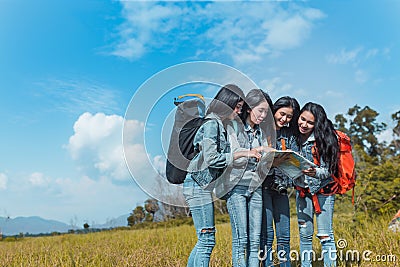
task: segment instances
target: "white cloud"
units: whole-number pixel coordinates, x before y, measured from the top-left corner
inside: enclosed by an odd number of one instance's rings
[[[0,173],[0,190],[4,190],[7,189],[7,185],[8,179],[7,175],[3,173]]]
[[[48,184],[49,180],[46,178],[45,178],[44,174],[39,172],[35,172],[30,175],[28,179],[31,184],[31,185],[36,186],[46,186]]]
[[[254,62],[262,60],[263,56],[275,53],[298,46],[310,35],[314,22],[321,19],[325,16],[320,10],[302,7],[296,4],[292,4],[289,9],[284,9],[279,3],[271,2],[218,2],[206,3],[166,2],[161,3],[153,2],[136,2],[120,1],[123,7],[122,14],[126,21],[117,28],[119,38],[111,54],[134,60],[139,58],[154,49],[160,49],[165,52],[174,49],[183,43],[201,44],[201,51],[194,51],[194,55],[212,55],[216,57],[227,55],[239,64]]]
[[[289,49],[300,45],[303,40],[308,37],[309,33],[310,33],[312,24],[308,19],[300,14],[296,14],[296,15],[285,18],[278,18],[271,21],[266,21],[263,26],[269,32],[264,41],[274,49],[280,50]]]
[[[348,51],[346,49],[342,49],[339,53],[327,55],[327,61],[332,64],[345,64],[352,63],[356,62],[357,57],[362,50],[362,48],[355,48],[355,49]]]
[[[124,151],[122,141],[122,133],[124,120],[121,116],[115,115],[107,115],[100,113],[93,114],[86,112],[80,116],[74,125],[74,134],[69,139],[68,145],[66,146],[71,156],[87,174],[94,176],[94,174],[108,176],[111,180],[125,181],[130,179],[130,175],[126,166],[124,156]],[[139,133],[143,130],[144,124],[137,121],[130,121],[126,124],[129,129],[129,136],[125,152],[132,156],[132,158],[136,159],[138,164],[142,164],[146,157],[146,153],[140,139]]]
[[[82,173],[94,179],[98,179],[104,176],[114,182],[124,182],[132,180],[126,163],[127,162],[136,181],[141,180],[151,180],[158,172],[157,166],[161,168],[159,155],[154,158],[147,153],[143,140],[144,123],[136,120],[132,120],[124,121],[123,117],[116,115],[106,115],[103,113],[92,114],[87,112],[80,116],[74,125],[74,134],[69,138],[69,142],[66,147],[72,157],[78,165]]]
[[[178,6],[170,5],[160,5],[155,2],[136,2],[120,1],[123,7],[122,14],[126,21],[120,25],[118,31],[121,41],[117,44],[115,50],[111,53],[114,55],[130,59],[135,59],[139,58],[154,47],[158,47],[163,44],[162,39],[157,37],[179,27],[179,18],[184,10]]]
[[[284,80],[280,77],[273,77],[273,78],[266,80],[261,81],[260,84],[261,88],[262,88],[266,89],[264,90],[269,93],[271,97],[276,98],[285,94],[291,94],[293,89],[293,88],[292,84],[284,82]]]

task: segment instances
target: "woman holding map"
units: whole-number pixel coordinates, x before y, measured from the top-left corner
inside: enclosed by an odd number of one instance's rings
[[[243,91],[237,86],[232,84],[228,84],[221,88],[209,105],[206,114],[206,120],[196,133],[193,143],[195,147],[199,152],[191,161],[188,169],[188,173],[183,184],[183,194],[190,209],[197,236],[197,242],[190,254],[187,265],[189,267],[209,267],[210,257],[215,244],[215,227],[214,210],[212,190],[205,189],[195,180],[209,181],[213,180],[213,176],[211,172],[211,168],[224,168],[232,163],[233,160],[242,157],[246,158],[251,157],[260,158],[261,155],[255,150],[249,150],[233,153],[231,151],[229,142],[227,142],[225,134],[224,122],[231,120],[239,114],[242,108],[244,95]]]
[[[264,266],[271,266],[273,261],[272,256],[272,245],[274,238],[274,224],[275,224],[277,243],[277,248],[276,252],[281,266],[290,267],[290,223],[289,200],[287,193],[287,188],[290,187],[292,182],[289,179],[282,171],[277,168],[272,168],[267,176],[262,186],[263,212],[262,229],[260,255]],[[300,107],[296,99],[288,96],[285,96],[278,99],[272,107],[276,130],[276,139],[277,137],[276,148],[280,150],[292,149],[290,150],[298,151],[296,139],[298,134],[297,120],[300,112]]]
[[[333,182],[332,174],[336,174],[338,170],[338,154],[339,150],[337,137],[332,122],[328,119],[325,111],[321,105],[315,103],[309,102],[301,109],[298,121],[298,126],[300,134],[298,138],[298,142],[300,150],[300,154],[311,161],[314,161],[313,154],[316,156],[319,162],[318,167],[308,169],[303,171],[304,174],[294,181],[297,190],[296,201],[298,221],[300,237],[300,246],[301,266],[311,266],[312,256],[316,254],[312,251],[312,241],[314,230],[314,214],[316,214],[317,236],[320,240],[322,247],[322,253],[324,262],[324,266],[336,266],[336,248],[335,244],[332,224],[335,196],[332,188]]]
[[[262,214],[262,191],[261,186],[263,177],[258,171],[259,162],[254,158],[241,158],[233,162],[234,166],[229,176],[230,182],[233,187],[226,196],[228,212],[229,212],[232,231],[232,266],[258,267],[260,262],[258,256],[260,241]],[[240,151],[255,150],[261,153],[272,150],[267,138],[267,130],[274,131],[273,126],[273,118],[270,109],[272,106],[272,102],[268,94],[259,89],[252,89],[246,96],[242,112],[240,115],[241,123],[233,120],[231,125],[227,127],[233,152]]]

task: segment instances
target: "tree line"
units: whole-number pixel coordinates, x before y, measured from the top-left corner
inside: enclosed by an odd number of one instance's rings
[[[356,164],[357,177],[355,191],[355,197],[354,210],[359,217],[387,214],[395,214],[400,208],[400,110],[390,116],[395,125],[391,130],[392,139],[390,142],[384,141],[379,141],[378,136],[383,132],[388,130],[388,125],[377,120],[379,113],[368,106],[362,107],[356,105],[348,109],[346,114],[337,114],[333,120],[335,128],[347,134],[351,139],[353,147],[353,154]],[[130,226],[147,221],[163,221],[180,217],[187,217],[191,215],[187,207],[179,207],[161,203],[154,199],[147,199],[143,206],[137,206],[127,219]],[[227,213],[225,201],[221,200],[216,200],[215,205],[216,211],[222,214]],[[351,193],[348,193],[340,198],[351,201]],[[162,215],[157,216],[158,213]]]

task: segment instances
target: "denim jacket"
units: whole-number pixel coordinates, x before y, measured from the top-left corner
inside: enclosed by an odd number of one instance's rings
[[[276,130],[276,149],[278,150],[282,150],[282,142],[284,142],[287,150],[288,149],[298,152],[299,151],[299,147],[297,143],[296,137],[288,131],[285,127],[280,130]],[[263,185],[264,188],[271,188],[272,184],[273,184],[275,179],[279,179],[278,183],[283,184],[287,187],[292,187],[293,185],[293,181],[279,169],[273,167],[264,182]]]
[[[250,193],[260,186],[261,181],[261,177],[258,168],[257,163],[246,157],[242,157],[233,161],[231,166],[227,170],[224,174],[223,181],[221,180],[225,185],[225,189],[232,189],[237,183],[248,186]],[[251,146],[248,134],[250,130],[249,126],[241,123],[237,123],[237,129],[231,124],[227,125],[227,130],[229,138],[232,148],[232,153],[249,150]],[[255,129],[256,133],[256,139],[257,146],[268,146],[268,142],[265,134],[260,128],[256,127]]]
[[[282,150],[282,141],[280,140],[284,140],[286,147],[286,149],[289,149],[295,151],[299,151],[299,146],[297,145],[297,141],[295,136],[291,134],[285,129],[284,128],[280,130],[277,130],[276,135],[277,142],[276,143],[276,149],[281,150]]]
[[[192,178],[203,188],[211,188],[214,180],[220,176],[227,166],[231,164],[233,159],[233,155],[231,152],[230,145],[226,138],[226,130],[225,130],[221,120],[217,115],[211,113],[205,117],[210,119],[203,124],[196,133],[193,143],[196,149],[199,153],[192,159],[188,167],[188,172],[191,173]],[[219,132],[219,138],[218,135],[218,130]]]
[[[304,188],[309,188],[311,194],[317,193],[320,189],[328,184],[333,181],[333,179],[329,171],[329,168],[325,162],[320,158],[320,166],[316,168],[316,176],[312,177],[305,175],[303,175],[295,179],[294,182],[295,185]],[[315,143],[315,139],[314,134],[311,134],[307,140],[300,146],[300,154],[302,155],[312,162],[313,162],[312,147]]]

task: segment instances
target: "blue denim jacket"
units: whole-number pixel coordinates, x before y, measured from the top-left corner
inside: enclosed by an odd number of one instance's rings
[[[250,163],[248,157],[242,157],[233,161],[231,165],[227,168],[222,177],[218,181],[217,185],[215,189],[215,194],[219,197],[226,193],[239,184],[246,186],[249,192],[252,192],[260,186],[263,175],[260,176],[258,164]],[[248,135],[248,131],[246,131],[245,126],[241,123],[237,123],[236,126],[228,123],[227,130],[230,144],[231,142],[232,153],[243,151],[248,151],[250,148],[250,141]],[[256,141],[257,145],[269,146],[265,133],[261,129],[257,129]]]
[[[284,140],[285,141],[286,149],[289,149],[295,151],[299,151],[299,146],[297,145],[297,141],[295,136],[290,134],[286,129],[281,129],[276,132],[276,138],[277,140],[276,145],[276,149],[281,150],[282,150],[282,141],[280,140]]]
[[[202,187],[212,189],[213,182],[219,177],[228,165],[232,163],[233,159],[233,155],[231,152],[230,145],[226,138],[226,131],[219,117],[212,113],[205,118],[210,118],[211,120],[206,121],[199,129],[196,134],[193,142],[196,150],[200,152],[191,160],[188,168],[188,172],[191,173],[192,178]],[[218,130],[219,132],[219,138],[218,135]],[[219,139],[219,144],[217,143]]]
[[[303,175],[295,179],[294,182],[295,185],[304,188],[309,188],[311,194],[317,193],[320,189],[328,184],[334,180],[329,172],[329,168],[324,161],[320,158],[320,166],[316,168],[316,176],[312,177],[305,175]],[[305,157],[309,160],[313,162],[312,147],[315,143],[315,139],[314,134],[311,134],[307,140],[301,145],[299,153]]]
[[[296,137],[288,131],[285,127],[280,130],[276,130],[276,149],[278,150],[282,150],[282,140],[285,140],[284,141],[286,148],[297,152],[299,151],[299,147],[297,143]],[[290,178],[277,168],[272,167],[270,172],[268,176],[267,176],[263,185],[264,188],[271,188],[272,184],[273,184],[275,179],[279,179],[281,180],[277,181],[279,184],[283,184],[288,187],[293,187],[293,182],[291,178]]]

